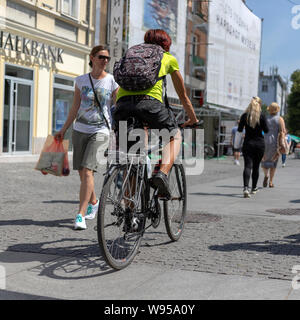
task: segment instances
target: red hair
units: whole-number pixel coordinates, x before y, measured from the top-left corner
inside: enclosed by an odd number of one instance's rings
[[[164,50],[168,52],[172,43],[172,41],[169,35],[164,30],[160,29],[149,29],[145,34],[144,38],[144,42],[150,44],[156,44],[161,46]]]

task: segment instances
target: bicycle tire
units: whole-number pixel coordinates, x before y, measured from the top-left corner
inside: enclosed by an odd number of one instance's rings
[[[180,238],[183,233],[186,213],[187,199],[187,193],[186,178],[184,168],[182,164],[174,164],[171,169],[168,175],[169,185],[171,192],[171,199],[167,201],[165,200],[163,205],[164,211],[164,216],[165,224],[168,236],[172,241],[176,241]],[[178,205],[175,204],[178,202]]]
[[[141,243],[142,235],[141,233],[132,234],[132,240],[127,240],[126,242],[124,229],[125,220],[125,216],[122,217],[122,210],[126,210],[122,206],[121,191],[120,184],[118,188],[118,176],[121,171],[120,167],[116,167],[111,172],[111,174],[103,186],[100,198],[100,202],[97,219],[97,233],[99,246],[104,259],[109,266],[116,270],[120,270],[128,266],[133,260],[137,253]],[[116,231],[116,238],[112,239],[109,237],[110,227],[112,232]],[[118,194],[116,199],[112,199],[113,195],[110,195],[112,191]],[[119,210],[120,212],[120,216],[112,215]],[[122,223],[118,226],[118,221],[122,220],[123,219]],[[142,200],[142,206],[146,205],[143,200]],[[145,220],[141,227],[144,228]],[[116,212],[116,206],[118,207]],[[142,198],[144,194],[142,193]]]

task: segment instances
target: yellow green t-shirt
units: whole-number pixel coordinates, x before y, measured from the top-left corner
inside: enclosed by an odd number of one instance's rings
[[[128,91],[120,87],[118,91],[117,98],[117,100],[121,98],[121,97],[133,95],[148,95],[162,102],[163,102],[162,96],[163,92],[163,80],[159,80],[154,86],[148,89],[140,91]],[[159,72],[159,78],[168,74],[172,74],[175,71],[179,70],[179,67],[177,59],[172,55],[168,52],[165,52],[161,61],[161,68]]]

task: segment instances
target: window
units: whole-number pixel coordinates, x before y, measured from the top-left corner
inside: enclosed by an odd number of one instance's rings
[[[54,78],[53,91],[53,101],[52,124],[52,134],[54,134],[60,130],[63,126],[67,118],[68,114],[73,102],[74,88],[75,83],[74,79],[66,77],[56,75]],[[65,134],[64,139],[69,140],[69,150],[72,150],[72,124]]]
[[[62,5],[61,11],[62,13],[72,17],[78,19],[79,7],[79,1],[77,0],[61,0],[61,7]]]
[[[6,17],[7,17],[11,20],[15,21],[20,22],[31,27],[35,27],[36,25],[36,12],[26,7],[16,3],[9,0],[7,0],[6,7]]]
[[[73,41],[77,42],[77,28],[69,24],[59,20],[55,20],[55,34],[59,37],[67,39]]]
[[[197,50],[198,40],[197,36],[192,36],[192,56],[196,56],[197,54]]]
[[[268,82],[267,81],[263,81],[262,84],[262,92],[268,92]]]
[[[31,69],[27,69],[10,65],[6,65],[5,68],[5,75],[13,77],[26,79],[31,80],[33,80],[33,72]]]

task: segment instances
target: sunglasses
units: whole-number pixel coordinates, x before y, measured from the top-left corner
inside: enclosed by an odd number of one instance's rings
[[[104,59],[102,60],[107,59],[108,61],[108,63],[111,59],[111,57],[102,55],[100,55],[99,54],[98,59]]]

